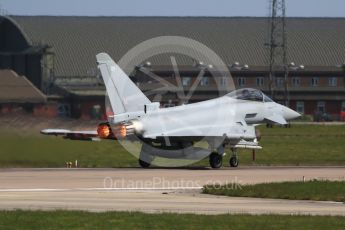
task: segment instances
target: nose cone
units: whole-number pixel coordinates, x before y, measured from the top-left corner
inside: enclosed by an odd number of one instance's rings
[[[292,120],[297,118],[301,116],[299,113],[289,108],[284,106],[283,109],[283,117],[287,120]]]

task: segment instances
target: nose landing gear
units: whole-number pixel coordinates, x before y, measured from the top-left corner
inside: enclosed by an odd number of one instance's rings
[[[237,153],[237,150],[235,148],[231,148],[232,154],[231,159],[230,157],[229,163],[231,167],[238,167],[239,161]]]

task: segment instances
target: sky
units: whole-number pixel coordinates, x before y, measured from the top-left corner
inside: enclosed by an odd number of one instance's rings
[[[0,6],[7,14],[14,15],[67,15],[90,16],[268,16],[269,0],[171,0],[167,1],[163,0],[61,0],[57,1],[49,0],[0,0]],[[345,0],[285,0],[286,4],[286,15],[290,17],[345,17]]]

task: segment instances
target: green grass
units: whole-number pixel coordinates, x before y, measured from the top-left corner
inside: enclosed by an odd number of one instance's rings
[[[257,164],[266,165],[345,165],[345,126],[343,125],[338,126],[324,125],[294,125],[290,128],[275,127],[270,129],[263,127],[259,128],[262,132],[262,139],[260,143],[263,149],[257,152]],[[248,150],[241,158],[243,162],[250,162],[251,155]]]
[[[345,181],[321,181],[313,180],[315,181],[299,182],[289,182],[271,183],[267,183],[251,185],[208,185],[203,188],[203,193],[209,194],[220,195],[232,196],[239,197],[250,197],[271,198],[275,198],[297,200],[305,200],[328,201],[332,201],[345,202]]]
[[[66,161],[75,161],[77,158],[82,167],[138,167],[137,159],[129,153],[117,141],[105,141],[95,142],[64,140],[60,137],[48,136],[44,136],[37,133],[5,131],[0,131],[0,167],[64,167]],[[314,125],[293,125],[292,128],[286,128],[276,127],[269,129],[263,126],[258,126],[262,134],[262,139],[260,143],[264,149],[257,151],[255,165],[345,165],[345,125],[336,126]],[[250,150],[239,150],[240,165],[253,165],[252,156]],[[197,166],[208,166],[208,158],[193,165]],[[224,160],[224,166],[228,166],[230,152],[227,148],[227,155]]]
[[[0,164],[1,167],[65,167],[65,162],[70,161],[74,162],[77,159],[79,163],[82,167],[130,167],[138,164],[135,157],[130,154],[116,141],[97,141],[93,142],[87,141],[80,141],[66,140],[59,137],[51,136],[19,134],[11,133],[1,133]]]
[[[43,229],[47,230],[52,229],[298,229],[344,229],[345,223],[345,218],[341,217],[321,216],[293,216],[263,215],[258,216],[252,215],[221,215],[211,216],[187,214],[152,214],[119,212],[93,213],[74,211],[0,211],[0,229]]]

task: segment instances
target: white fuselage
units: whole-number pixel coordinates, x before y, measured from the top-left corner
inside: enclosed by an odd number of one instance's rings
[[[146,138],[169,137],[183,136],[181,137],[189,137],[193,136],[198,137],[214,137],[225,136],[229,138],[239,138],[250,139],[255,138],[255,132],[249,131],[247,124],[257,124],[263,122],[266,110],[266,105],[262,102],[251,102],[239,100],[225,96],[219,98],[197,103],[187,105],[183,105],[169,108],[164,108],[152,111],[148,111],[139,121],[142,125],[141,135]]]

